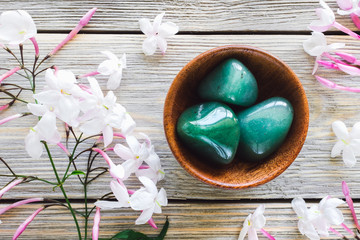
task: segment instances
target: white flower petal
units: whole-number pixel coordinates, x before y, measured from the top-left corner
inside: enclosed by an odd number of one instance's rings
[[[118,69],[117,67],[117,63],[111,60],[106,60],[99,64],[99,65],[97,69],[98,72],[103,75],[109,75],[111,74]]]
[[[355,123],[350,133],[351,138],[356,139],[360,139],[360,122],[356,122],[358,123]]]
[[[245,237],[248,232],[249,228],[249,223],[248,225],[249,217],[251,216],[248,216],[245,220],[243,225],[243,229],[242,227],[238,240],[244,240]]]
[[[88,79],[91,89],[92,93],[99,98],[102,99],[104,98],[104,96],[102,92],[98,82],[95,78],[91,77],[88,77]]]
[[[331,153],[331,157],[333,158],[341,155],[341,151],[344,149],[345,145],[345,143],[341,141],[338,141],[333,147]]]
[[[348,10],[352,8],[353,6],[352,0],[337,0],[337,3],[339,7],[343,10]]]
[[[344,162],[347,167],[353,167],[356,163],[356,159],[354,154],[350,146],[345,146],[344,150],[343,151],[343,155],[342,157]]]
[[[291,203],[292,207],[299,218],[300,217],[304,217],[306,215],[307,211],[307,207],[305,202],[302,198],[298,197],[297,197],[293,199]]]
[[[167,206],[168,202],[167,196],[166,192],[164,188],[161,188],[158,194],[157,199],[156,199],[158,203],[162,206]]]
[[[141,144],[139,142],[136,138],[137,137],[131,136],[127,136],[126,139],[126,141],[128,145],[133,153],[134,154],[138,154],[139,150],[140,152]]]
[[[122,71],[123,70],[119,69],[118,70],[112,73],[109,78],[107,84],[107,89],[112,90],[113,90],[117,89],[120,85],[120,84],[122,77]]]
[[[143,211],[138,218],[135,223],[135,224],[139,225],[137,224],[144,224],[150,220],[154,211],[154,206],[151,208],[147,209],[143,210]]]
[[[120,129],[121,129],[121,133],[126,136],[127,136],[133,133],[134,128],[135,130],[136,125],[135,121],[133,119],[130,115],[131,114],[125,113],[123,121],[122,121]]]
[[[39,159],[43,152],[43,147],[41,142],[37,133],[31,130],[30,130],[29,134],[26,136],[25,141],[25,147],[28,154],[34,159]]]
[[[336,135],[338,139],[347,139],[349,138],[349,134],[345,124],[341,121],[337,120],[332,123],[332,129],[335,134]]]
[[[248,231],[248,240],[258,240],[258,238],[257,233],[255,228],[251,227],[250,227]]]
[[[103,130],[104,147],[106,147],[110,144],[112,143],[113,139],[113,130],[111,126],[107,125]]]
[[[149,178],[150,179],[156,184],[159,179],[157,172],[156,173],[153,169],[149,168],[150,169],[142,169],[136,170],[136,172],[135,173],[138,178],[142,176],[145,177]]]
[[[157,37],[157,44],[159,48],[163,55],[164,53],[165,55],[165,53],[167,49],[167,42],[164,38],[160,37]]]
[[[94,203],[94,205],[102,209],[107,210],[116,208],[120,208],[125,207],[122,204],[116,201],[107,201],[99,200]]]
[[[143,41],[142,49],[145,55],[153,55],[155,52],[157,48],[157,38],[155,36],[151,36],[147,38]]]
[[[132,152],[129,148],[124,146],[125,145],[120,144],[116,144],[114,148],[114,152],[121,158],[124,160],[133,159],[134,157],[133,153]]]
[[[89,135],[93,135],[98,134],[104,129],[104,123],[102,118],[96,118],[92,119],[83,123],[79,128],[79,130],[85,134]]]
[[[143,210],[151,208],[154,208],[154,195],[148,192],[146,189],[142,188],[133,193],[132,196],[130,198],[130,205],[132,209],[137,210]]]
[[[139,176],[139,181],[143,184],[146,190],[154,196],[158,195],[157,194],[157,188],[153,181],[150,181],[152,180],[146,177],[141,176],[140,178]]]
[[[175,24],[172,22],[168,22],[161,24],[161,25],[159,29],[159,36],[165,38],[170,37],[174,35],[179,31],[179,27]]]
[[[325,216],[330,223],[335,225],[339,225],[344,222],[344,218],[342,213],[339,209],[335,208],[328,208],[324,213]]]
[[[326,200],[323,205],[322,207],[325,208],[335,208],[339,206],[340,205],[346,203],[342,200],[337,198],[326,198]]]
[[[110,182],[110,185],[111,189],[119,203],[120,203],[122,207],[128,207],[130,206],[129,202],[130,198],[127,190],[126,187],[122,186],[118,182],[113,180],[113,181]]]
[[[30,112],[35,115],[37,116],[41,116],[45,114],[48,110],[46,106],[41,104],[38,104],[28,103],[27,106]]]
[[[44,140],[50,143],[54,143],[55,144],[59,142],[61,138],[61,137],[57,130],[56,123],[56,117],[54,113],[50,112],[46,112],[40,120],[36,126],[41,140]]]
[[[154,34],[153,33],[153,28],[151,24],[149,19],[145,18],[143,18],[139,20],[139,23],[141,31],[146,35]]]
[[[121,165],[116,165],[113,163],[111,163],[110,170],[110,175],[115,179],[123,179],[125,175],[125,170],[123,166]]]
[[[253,215],[252,216],[251,220],[252,222],[252,226],[256,229],[260,229],[264,227],[266,222],[266,220],[264,216],[265,207],[262,203],[255,211]]]
[[[56,90],[46,90],[33,95],[33,97],[41,103],[48,105],[57,105],[59,100],[61,96],[60,92]]]
[[[312,56],[319,56],[325,51],[325,47],[327,46],[326,38],[324,34],[320,32],[311,32],[312,36],[308,39],[303,42],[303,47],[305,52]]]
[[[108,57],[108,59],[114,62],[118,62],[119,60],[117,56],[110,51],[101,51],[101,53]]]
[[[360,139],[352,139],[349,145],[351,149],[355,156],[360,156]]]
[[[165,12],[163,12],[161,13],[155,17],[153,24],[153,31],[154,33],[158,33],[159,31],[160,26],[162,21],[162,19],[165,14]]]

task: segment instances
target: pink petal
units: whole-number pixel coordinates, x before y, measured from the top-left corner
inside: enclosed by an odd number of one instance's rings
[[[341,70],[346,73],[351,74],[349,75],[359,76],[360,74],[360,69],[356,67],[346,65],[338,63],[337,65],[339,68]]]
[[[348,53],[340,52],[335,52],[335,54],[339,56],[348,62],[352,64],[357,60],[356,57]]]

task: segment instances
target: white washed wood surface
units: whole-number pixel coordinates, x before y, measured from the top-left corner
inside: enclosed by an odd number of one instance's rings
[[[62,50],[48,64],[55,64],[62,69],[69,69],[80,74],[92,71],[104,58],[98,51],[106,49],[114,51],[118,55],[126,51],[128,59],[128,67],[125,71],[120,90],[116,92],[120,102],[125,106],[138,123],[138,130],[147,133],[152,139],[161,158],[167,175],[161,186],[165,187],[170,199],[276,199],[291,198],[298,196],[309,198],[321,198],[328,194],[341,197],[341,180],[347,181],[355,197],[360,197],[360,180],[358,176],[360,163],[352,168],[346,168],[340,158],[330,158],[330,151],[336,140],[331,130],[331,123],[335,120],[340,119],[350,126],[360,119],[359,105],[360,94],[333,91],[319,85],[311,74],[313,60],[303,52],[301,42],[309,36],[303,35],[259,35],[223,35],[177,36],[169,42],[169,49],[165,56],[157,55],[148,58],[142,54],[140,46],[144,37],[140,35],[99,35],[85,34],[79,36]],[[195,179],[182,169],[172,155],[165,139],[162,123],[163,103],[168,89],[177,72],[189,61],[197,55],[211,48],[226,44],[247,44],[260,47],[271,52],[289,64],[301,80],[309,100],[310,110],[310,124],[308,136],[301,153],[292,165],[278,178],[262,186],[244,190],[226,190],[211,187]],[[35,124],[36,117],[27,117],[11,122],[0,127],[0,155],[5,158],[15,170],[17,174],[36,175],[50,180],[54,180],[49,163],[45,155],[41,161],[34,161],[29,158],[23,148],[23,139],[31,126]],[[50,187],[38,182],[19,186],[4,197],[9,199],[36,196],[44,196],[60,198],[62,193],[58,190],[52,192]],[[39,41],[42,52],[47,52],[66,35],[48,34],[39,34]],[[356,86],[359,80],[355,78],[351,80],[348,76],[338,74],[334,71],[319,70],[319,74],[333,79],[342,84]],[[90,186],[90,198],[96,198],[109,191],[108,183],[109,179],[105,177]],[[82,190],[76,178],[68,180],[64,187],[69,191],[70,198],[82,198]],[[349,51],[360,50],[357,42],[344,36],[329,37],[329,42],[346,41]],[[55,151],[56,164],[61,170],[68,164],[62,151]],[[1,115],[6,116],[18,111],[27,111],[19,102],[15,107]],[[99,77],[101,85],[105,86],[106,77]],[[130,180],[130,188],[138,187],[134,180]],[[7,61],[3,52],[0,58],[3,65]],[[6,173],[6,169],[1,166],[1,173]],[[16,80],[21,78],[13,77],[7,81]],[[97,163],[105,164],[100,157]],[[79,167],[86,162],[82,158]],[[26,44],[26,48],[32,50],[31,46]]]
[[[144,17],[153,18],[162,11],[166,11],[165,20],[174,22],[179,25],[181,31],[201,32],[226,31],[232,32],[241,31],[310,31],[306,28],[310,22],[316,18],[314,9],[320,6],[317,0],[299,0],[295,1],[281,0],[268,0],[264,1],[242,0],[238,1],[230,0],[148,0],[93,0],[89,1],[73,0],[58,1],[46,0],[25,0],[21,1],[1,0],[1,10],[25,9],[33,16],[39,30],[48,31],[71,30],[84,13],[96,6],[98,10],[85,31],[116,31],[120,32],[133,31],[139,32],[138,19]],[[351,28],[356,29],[349,18],[336,15],[339,22]],[[335,1],[328,0],[329,5],[334,11],[338,8]]]
[[[165,239],[195,239],[208,240],[223,239],[234,240],[238,239],[243,223],[248,214],[252,213],[261,202],[245,203],[187,203],[173,203],[166,207],[162,215],[154,215],[154,220],[160,229],[168,216],[170,223],[168,233]],[[39,214],[22,235],[19,239],[34,240],[40,239],[53,240],[61,240],[76,239],[77,233],[71,216],[65,209],[57,207],[50,207]],[[297,218],[291,207],[290,203],[266,203],[265,215],[267,219],[266,226],[263,228],[276,238],[284,240],[307,239],[298,232],[297,225]],[[139,213],[128,209],[119,209],[114,211],[101,211],[100,234],[100,238],[110,237],[121,230],[130,229],[136,230],[155,237],[161,230],[154,230],[147,225],[133,225]],[[3,222],[0,229],[0,234],[3,239],[11,239],[17,227],[30,215],[42,205],[38,204],[32,204],[27,206],[23,206],[5,213],[1,218]],[[347,206],[340,207],[344,215],[345,219],[344,223],[352,229],[356,229]],[[347,236],[349,235],[341,228],[335,227],[338,231]],[[89,230],[91,231],[93,220],[92,214],[89,224]],[[258,232],[259,239],[268,239]],[[330,235],[327,239],[337,239],[334,235]],[[355,205],[356,210],[360,210],[360,204]],[[73,204],[77,208],[81,208],[81,204]],[[0,207],[6,206],[1,204]]]

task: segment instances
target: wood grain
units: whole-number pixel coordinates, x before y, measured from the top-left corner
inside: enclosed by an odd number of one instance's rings
[[[315,17],[315,8],[319,7],[319,0],[300,0],[294,1],[278,0],[256,1],[247,0],[243,1],[221,0],[217,1],[207,0],[159,0],[155,1],[149,0],[107,0],[77,1],[67,0],[62,1],[40,0],[33,1],[29,0],[17,1],[1,0],[2,11],[20,9],[27,10],[33,17],[39,30],[55,32],[62,31],[68,31],[74,27],[82,16],[90,9],[95,7],[99,9],[85,30],[89,31],[112,32],[140,31],[138,24],[138,19],[145,17],[152,19],[162,11],[166,12],[164,21],[172,21],[179,25],[181,32],[231,32],[244,31],[248,32],[265,31],[310,31],[306,28]],[[351,21],[348,16],[337,16],[337,20],[342,24],[355,30],[357,29]],[[329,5],[334,11],[338,8],[335,1],[328,0]]]
[[[170,222],[168,233],[165,239],[199,239],[203,240],[216,239],[238,239],[239,234],[243,223],[248,214],[252,213],[261,202],[257,203],[182,203],[173,203],[168,206],[163,208],[163,214],[154,216],[154,220],[161,229],[167,215]],[[76,239],[76,231],[71,216],[65,209],[56,207],[50,207],[38,215],[35,219],[28,227],[19,239],[33,240],[37,239],[58,240]],[[265,203],[265,216],[267,220],[264,229],[274,236],[277,239],[287,240],[308,239],[299,233],[297,226],[297,218],[291,207],[290,203]],[[120,231],[130,228],[155,237],[159,230],[154,230],[148,225],[133,225],[139,213],[126,208],[113,211],[101,211],[100,234],[101,238],[109,237]],[[41,205],[39,204],[31,204],[10,211],[1,216],[2,222],[0,232],[2,239],[10,239],[13,235],[19,225]],[[352,229],[355,229],[351,215],[347,207],[344,206],[340,208],[344,215],[345,219],[344,223]],[[343,234],[349,237],[347,233],[340,227],[333,227]],[[89,227],[90,232],[92,227],[93,216],[91,216]],[[259,239],[268,239],[260,233],[258,233]],[[321,239],[338,239],[330,233],[330,237]],[[360,210],[360,204],[355,205],[356,210]],[[79,208],[83,205],[74,204],[75,207]],[[0,207],[6,206],[2,203]]]
[[[302,48],[302,41],[308,37],[304,35],[242,35],[205,35],[177,36],[169,41],[169,47],[166,55],[144,56],[141,50],[142,35],[99,35],[85,34],[79,36],[56,55],[46,66],[55,64],[61,68],[73,70],[77,74],[83,74],[94,70],[100,62],[106,58],[98,52],[107,49],[119,55],[125,51],[128,55],[128,68],[124,70],[124,74],[120,89],[116,93],[121,104],[125,106],[135,119],[138,125],[137,131],[145,132],[150,136],[162,160],[167,176],[160,185],[165,187],[170,199],[273,199],[292,198],[299,195],[309,198],[321,198],[328,194],[341,197],[341,180],[347,180],[355,198],[360,198],[360,187],[358,175],[360,168],[359,163],[352,168],[346,168],[340,158],[330,158],[330,151],[336,140],[331,130],[331,123],[335,120],[341,119],[350,127],[360,119],[360,111],[357,103],[360,99],[360,95],[351,93],[334,91],[320,86],[311,74],[314,59],[306,55]],[[211,48],[227,44],[247,44],[262,48],[277,56],[290,66],[298,76],[303,85],[309,101],[310,113],[310,123],[308,137],[300,154],[293,164],[280,177],[260,187],[238,191],[215,189],[193,178],[182,169],[173,157],[166,142],[162,125],[163,105],[168,88],[176,75],[185,64],[199,54]],[[43,178],[54,180],[49,162],[44,155],[41,161],[30,160],[23,147],[23,140],[30,127],[36,123],[36,117],[26,117],[0,127],[0,153],[10,164],[18,174],[35,174]],[[58,188],[53,192],[51,187],[38,182],[25,185],[20,185],[4,198],[22,198],[34,196],[62,197]],[[38,38],[42,56],[55,46],[66,35],[60,34],[40,34]],[[334,71],[320,69],[319,75],[332,79],[338,83],[354,87],[358,85],[358,78],[339,74]],[[96,198],[110,191],[108,186],[109,178],[105,177],[90,186],[90,198]],[[348,52],[359,53],[360,47],[356,41],[344,36],[329,37],[329,42],[346,42]],[[82,188],[74,177],[65,184],[71,198],[82,198]],[[63,170],[68,162],[63,154],[54,145],[56,165]],[[27,111],[23,104],[19,103],[1,115],[4,117],[18,112]],[[0,56],[1,64],[16,66],[3,51]],[[130,188],[136,188],[140,185],[132,179],[128,182]],[[7,81],[22,83],[22,79],[14,76]],[[106,77],[98,77],[101,86],[105,86]],[[84,166],[86,160],[82,158],[78,160],[80,168]],[[8,173],[2,165],[0,169],[1,174]],[[43,77],[39,77],[39,88],[43,83]],[[32,45],[26,45],[25,49],[32,51]],[[1,178],[0,182],[4,185],[7,179]],[[104,164],[103,160],[99,159],[96,164]],[[120,161],[114,157],[115,162]],[[24,97],[30,99],[29,95]]]

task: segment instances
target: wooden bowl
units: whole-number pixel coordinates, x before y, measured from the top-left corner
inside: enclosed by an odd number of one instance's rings
[[[165,101],[164,114],[164,125],[166,137],[169,145],[175,157],[182,167],[192,175],[204,182],[218,187],[238,189],[257,186],[265,183],[273,179],[278,176],[288,168],[298,155],[304,143],[307,134],[309,119],[309,112],[307,99],[303,88],[299,80],[293,71],[283,62],[276,57],[260,49],[254,47],[238,45],[229,45],[215,48],[201,54],[187,64],[178,74],[174,80],[169,90]],[[290,101],[294,109],[294,120],[287,136],[285,140],[278,150],[261,162],[256,164],[244,161],[240,157],[236,156],[232,163],[224,166],[213,165],[195,154],[184,145],[177,135],[176,128],[177,121],[180,115],[189,107],[207,101],[200,99],[197,95],[197,89],[198,85],[208,73],[222,62],[229,58],[235,58],[242,62],[254,75],[258,83],[259,93],[256,104],[269,98],[277,96],[283,97]]]

